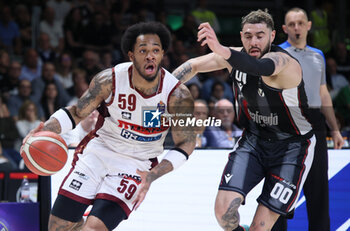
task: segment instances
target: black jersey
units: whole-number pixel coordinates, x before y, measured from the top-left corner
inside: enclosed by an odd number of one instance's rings
[[[308,109],[307,100],[303,80],[297,87],[288,89],[277,89],[269,86],[264,83],[261,76],[255,76],[236,70],[232,70],[231,77],[233,81],[234,101],[236,116],[241,126],[250,132],[264,139],[282,140],[306,134],[312,130],[312,126],[309,122],[310,117]],[[272,45],[271,52],[282,52],[290,55],[287,51],[277,46]]]

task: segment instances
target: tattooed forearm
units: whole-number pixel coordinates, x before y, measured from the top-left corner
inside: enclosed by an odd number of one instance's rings
[[[220,222],[222,227],[226,230],[231,230],[235,228],[239,225],[240,217],[238,211],[238,209],[242,201],[240,198],[236,198],[230,203],[229,207],[226,212],[222,217]]]
[[[61,127],[59,123],[56,118],[51,118],[46,122],[45,123],[43,130],[47,131],[51,131],[57,133],[57,134],[61,133]]]
[[[183,83],[187,82],[189,80],[193,77],[194,74],[190,74],[192,73],[192,67],[190,63],[191,62],[186,62],[180,66],[176,69],[174,70],[172,74],[179,80]]]
[[[151,183],[155,180],[169,172],[173,170],[173,166],[172,166],[171,162],[165,159],[163,159],[160,164],[159,164],[155,167],[152,170],[147,176],[146,179],[146,181]]]

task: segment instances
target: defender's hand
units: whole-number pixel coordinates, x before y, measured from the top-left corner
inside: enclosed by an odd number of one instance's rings
[[[224,46],[220,44],[214,30],[213,29],[208,22],[207,22],[200,24],[198,28],[199,30],[197,36],[198,37],[197,42],[201,42],[201,46],[203,46],[207,44],[210,49],[215,53],[221,56],[226,59],[230,58],[231,53],[229,48]]]

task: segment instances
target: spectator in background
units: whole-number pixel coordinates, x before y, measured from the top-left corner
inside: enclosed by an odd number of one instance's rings
[[[39,102],[44,94],[46,85],[50,83],[52,83],[57,86],[56,87],[58,94],[59,105],[63,106],[67,104],[71,98],[65,89],[56,75],[55,68],[55,66],[51,63],[48,62],[43,65],[42,71],[42,75],[41,77],[34,80],[33,79],[32,85],[36,87],[33,90],[32,94],[35,102]]]
[[[116,1],[112,6],[112,11],[119,15],[117,18],[119,19],[120,23],[120,27],[121,31],[125,31],[128,27],[136,22],[136,18],[134,14],[134,10],[131,6],[131,1],[127,0],[118,0],[120,1]]]
[[[113,48],[111,39],[112,37],[112,33],[111,28],[103,14],[97,11],[94,15],[93,20],[88,24],[84,30],[84,32],[83,41],[86,47],[87,48],[94,51],[99,53],[109,51]]]
[[[102,70],[99,65],[100,65],[100,60],[98,55],[96,52],[89,50],[88,50],[83,53],[83,58],[79,65],[80,68],[86,71],[87,82],[90,83],[91,80],[93,76],[100,72]]]
[[[107,51],[101,54],[101,63],[100,67],[103,69],[110,68],[113,66],[114,66],[113,61],[112,53],[108,51]]]
[[[72,74],[73,64],[72,58],[69,52],[63,52],[59,58],[59,61],[57,65],[57,76],[63,86],[66,90],[73,86]]]
[[[22,67],[20,79],[26,79],[30,81],[32,81],[37,78],[41,76],[42,66],[42,61],[39,59],[38,54],[36,50],[32,48],[30,48],[25,52],[24,59],[24,63]]]
[[[228,80],[229,74],[226,70],[219,70],[211,72],[207,75],[209,75],[208,79],[203,83],[202,88],[201,94],[204,98],[204,99],[208,101],[210,98],[213,84],[218,81],[222,83],[224,86],[224,98],[228,99],[228,100],[232,101],[233,99],[232,87],[226,82]]]
[[[16,169],[16,166],[13,164],[12,164],[10,160],[3,155],[3,151],[2,146],[0,141],[0,171],[3,172],[8,172],[12,171]]]
[[[54,49],[53,50],[50,44],[50,39],[48,34],[43,32],[41,33],[40,34],[38,40],[38,47],[37,51],[40,58],[43,63],[50,62],[54,63],[56,60],[57,55]]]
[[[37,127],[40,123],[41,122],[38,117],[38,111],[36,105],[33,101],[27,100],[21,106],[19,110],[18,119],[16,122],[16,126],[20,136],[21,140],[33,129]]]
[[[350,126],[350,87],[349,85],[347,86],[342,88],[338,93],[334,100],[334,107],[336,112],[343,118],[345,126]]]
[[[76,57],[80,57],[83,52],[85,48],[85,47],[83,43],[83,35],[84,29],[83,20],[80,9],[78,8],[73,8],[69,13],[65,19],[63,26],[64,34],[66,49],[72,52],[73,56]]]
[[[32,85],[30,81],[26,79],[22,79],[24,80],[20,80],[18,88],[18,95],[11,95],[9,99],[7,104],[10,112],[11,117],[17,122],[18,118],[19,109],[26,100],[29,100],[34,101],[38,109],[38,112],[39,118],[43,120],[44,118],[43,110],[39,104],[39,101],[35,101],[34,97],[31,95],[32,89]]]
[[[173,45],[171,54],[169,51],[169,54],[171,57],[172,62],[174,63],[173,65],[177,66],[183,63],[183,55],[187,54],[186,53],[186,49],[183,41],[179,40],[175,39],[177,40],[173,40]]]
[[[69,106],[73,105],[77,103],[79,98],[83,95],[88,88],[89,86],[85,79],[83,79],[85,80],[78,83],[80,84],[74,84],[73,88],[74,90],[74,94],[70,101],[67,104],[67,106]],[[77,74],[79,75],[82,73]]]
[[[9,111],[5,103],[3,103],[3,100],[0,96],[0,145],[2,150],[0,150],[0,156],[4,156],[7,160],[9,160],[14,168],[18,168],[20,160],[22,159],[19,153],[15,149],[16,142],[20,141],[19,140],[19,135],[14,121],[10,115]],[[6,159],[2,158],[0,160],[3,161]]]
[[[195,17],[197,24],[198,25],[204,22],[209,22],[209,23],[212,27],[216,33],[220,33],[220,25],[217,18],[215,13],[207,8],[207,0],[197,0],[197,5],[195,9],[191,12],[194,17]]]
[[[77,147],[78,145],[85,136],[96,127],[95,126],[99,114],[97,110],[94,110],[90,115],[83,120],[72,130],[62,135],[62,137],[65,141],[69,148],[70,147]]]
[[[71,96],[72,100],[78,95],[76,91],[76,87],[82,85],[88,85],[88,83],[86,79],[86,71],[82,69],[78,68],[77,68],[72,71],[72,76],[73,86],[68,89],[67,91],[70,96]]]
[[[220,99],[215,105],[214,110],[214,114],[215,118],[221,120],[221,127],[217,127],[213,126],[207,128],[207,129],[204,133],[207,139],[207,146],[215,148],[233,148],[236,141],[242,134],[242,130],[235,125],[234,122],[235,117],[234,113],[233,104],[229,100],[225,99]]]
[[[54,9],[55,13],[55,19],[54,17],[55,22],[59,23],[59,24],[63,25],[64,19],[70,10],[71,8],[71,4],[65,0],[49,0],[45,5],[53,9]]]
[[[0,49],[0,80],[4,78],[7,73],[10,62],[10,57],[7,51],[2,49],[1,51]]]
[[[186,85],[188,89],[189,89],[192,96],[194,100],[200,99],[201,98],[200,95],[200,87],[199,85],[195,83],[191,83],[191,84]]]
[[[59,96],[57,87],[52,81],[51,83],[47,83],[45,86],[41,100],[41,104],[43,108],[45,120],[48,120],[53,113],[59,109],[64,106],[59,99]]]
[[[22,48],[22,49],[26,49],[32,46],[32,26],[31,17],[32,17],[26,5],[22,4],[16,4],[15,9],[15,20],[18,25],[20,33],[20,37]]]
[[[0,21],[0,49],[4,49],[12,55],[17,53],[17,55],[21,54],[21,46],[20,33],[19,28],[17,24],[12,18],[11,11],[11,7],[4,5],[1,10]]]
[[[9,66],[8,71],[4,78],[1,80],[0,81],[0,91],[5,98],[6,103],[11,95],[17,95],[18,93],[18,89],[20,80],[19,79],[21,72],[21,65],[20,63],[16,61],[12,61]]]
[[[59,54],[63,51],[64,47],[64,36],[62,26],[61,24],[55,21],[55,13],[54,9],[50,7],[46,7],[44,10],[43,15],[43,19],[40,23],[40,32],[43,32],[49,35],[50,40],[50,44],[52,48],[55,52]]]
[[[207,101],[208,103],[208,110],[209,108],[208,116],[211,117],[215,117],[215,105],[217,102],[218,101],[213,98],[211,98]]]
[[[207,103],[203,100],[197,99],[194,102],[194,108],[193,115],[197,120],[199,119],[203,121],[207,119],[208,117],[208,113],[209,111]],[[202,148],[207,146],[207,139],[203,134],[206,128],[204,125],[202,126],[197,126],[196,129],[196,148]]]
[[[121,50],[121,39],[123,32],[123,28],[121,22],[121,15],[117,12],[113,10],[113,7],[110,11],[111,24],[111,28],[112,34],[111,41],[113,46],[112,53],[113,61],[114,59],[115,63],[119,63],[122,62],[124,57]]]
[[[346,77],[349,82],[350,80],[350,55],[345,43],[341,41],[342,42],[337,42],[335,46],[335,49],[332,56],[335,58],[337,65],[337,71],[342,74]]]
[[[77,0],[73,2],[72,3],[72,10],[74,9],[78,9],[80,12],[82,19],[83,24],[84,26],[88,24],[89,23],[91,18],[94,11],[94,10],[90,2],[91,1],[81,0]]]
[[[330,94],[333,100],[334,97],[335,98],[339,91],[344,87],[349,86],[349,82],[347,80],[345,76],[337,72],[337,64],[334,58],[329,57],[329,58],[326,59],[326,64],[327,68],[326,68],[329,79],[329,83],[328,83],[331,89]]]
[[[219,101],[219,100],[224,98],[224,84],[222,82],[218,81],[217,81],[213,83],[210,96],[213,101]]]
[[[184,18],[183,19],[183,23],[181,27],[177,30],[176,30],[175,34],[177,39],[183,41],[184,45],[185,48],[191,50],[191,53],[193,53],[195,48],[195,44],[197,43],[197,31],[198,25],[196,22],[196,20],[192,14],[186,14]]]

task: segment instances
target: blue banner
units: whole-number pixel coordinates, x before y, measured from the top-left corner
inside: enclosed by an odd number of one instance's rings
[[[39,203],[0,203],[0,230],[3,231],[36,231],[40,230],[39,221]]]

